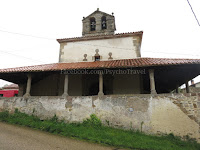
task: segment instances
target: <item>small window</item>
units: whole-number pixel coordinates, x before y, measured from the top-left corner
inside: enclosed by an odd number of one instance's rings
[[[0,94],[0,97],[3,97],[3,94]]]
[[[100,61],[100,56],[95,56],[95,61]]]
[[[94,17],[93,17],[91,18],[90,19],[90,31],[95,31],[96,29],[96,21]]]
[[[102,30],[105,29],[107,29],[107,25],[106,18],[104,15],[101,19]]]

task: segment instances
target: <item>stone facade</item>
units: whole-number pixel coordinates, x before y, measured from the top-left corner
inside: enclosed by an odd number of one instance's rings
[[[141,35],[134,35],[131,37],[112,38],[108,39],[91,40],[81,41],[69,42],[61,43],[60,50],[59,62],[62,63],[79,62],[86,61],[91,62],[95,61],[94,57],[96,53],[97,48],[98,50],[98,54],[100,55],[100,59],[101,61],[105,61],[110,60],[110,55],[111,53],[112,60],[123,59],[129,59],[141,57],[141,51],[140,53],[142,39]],[[86,53],[86,59],[84,56]]]
[[[106,126],[107,125],[118,128],[141,130],[144,132],[152,134],[166,134],[173,133],[176,135],[184,137],[184,136],[188,135],[192,138],[196,138],[199,142],[200,135],[199,130],[200,99],[200,95],[185,95],[181,94],[171,95],[157,94],[159,95],[135,95],[129,96],[125,95],[111,96],[104,96],[100,98],[97,96],[71,97],[61,98],[63,97],[29,97],[27,100],[21,97],[7,98],[0,98],[0,111],[7,110],[13,112],[17,108],[22,112],[26,113],[30,115],[35,115],[43,119],[51,118],[56,114],[58,118],[66,121],[67,122],[81,122],[92,114],[96,114],[103,122]]]

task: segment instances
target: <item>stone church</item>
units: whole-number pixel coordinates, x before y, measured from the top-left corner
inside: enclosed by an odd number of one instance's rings
[[[116,34],[116,27],[114,14],[107,14],[98,9],[82,20],[82,37],[57,39],[60,45],[59,58],[59,63],[3,69],[0,69],[0,79],[2,79],[19,85],[19,92],[18,97],[8,98],[0,98],[0,110],[7,110],[14,112],[15,108],[22,112],[40,117],[41,119],[53,117],[55,115],[60,119],[70,122],[80,122],[87,118],[92,114],[96,114],[103,122],[109,121],[111,126],[121,128],[141,130],[144,132],[156,134],[159,133],[172,133],[182,137],[188,135],[199,140],[200,138],[200,132],[199,128],[200,122],[200,94],[191,92],[187,82],[200,74],[200,59],[147,58],[141,57],[142,31]],[[181,94],[177,88],[183,84],[186,84],[186,89],[187,93]],[[178,93],[170,93],[175,90]]]
[[[188,85],[188,81],[199,75],[199,64],[200,60],[188,59],[144,58],[140,56],[143,31],[126,33],[115,34],[116,28],[114,14],[107,14],[98,9],[87,17],[83,17],[82,24],[82,37],[57,39],[60,45],[59,59],[59,63],[34,66],[0,69],[0,78],[17,84],[19,85],[19,96],[71,96],[111,95],[126,94],[145,94],[168,93],[185,83]]]

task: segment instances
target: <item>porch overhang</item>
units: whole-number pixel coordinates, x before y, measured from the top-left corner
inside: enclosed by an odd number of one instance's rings
[[[167,93],[173,90],[178,86],[180,86],[186,82],[194,78],[200,74],[200,59],[177,59],[155,58],[138,58],[136,59],[115,60],[109,61],[88,62],[66,63],[60,63],[43,65],[23,67],[3,69],[0,69],[0,79],[1,79],[18,84],[25,84],[27,81],[27,73],[31,73],[33,77],[32,82],[33,84],[44,78],[49,75],[54,74],[60,74],[64,71],[68,71],[68,74],[74,74],[69,72],[76,70],[84,72],[84,71],[99,70],[108,70],[112,71],[121,70],[128,70],[126,69],[135,70],[144,70],[145,73],[141,75],[143,79],[143,82],[145,90],[149,91],[149,78],[148,69],[154,69],[155,80],[156,90],[159,93]]]

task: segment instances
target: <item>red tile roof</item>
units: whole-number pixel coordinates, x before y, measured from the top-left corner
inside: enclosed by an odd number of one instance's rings
[[[143,33],[143,31],[138,31],[140,32],[136,32],[120,33],[112,35],[106,34],[108,35],[96,35],[84,36],[80,37],[68,38],[58,39],[56,40],[60,43],[65,42],[70,42],[81,41],[94,40],[105,39],[118,38],[125,37],[129,37],[137,35],[142,35]]]
[[[0,73],[8,73],[27,72],[36,72],[55,71],[65,70],[80,69],[94,69],[113,68],[119,68],[142,67],[161,66],[177,65],[190,64],[200,64],[200,59],[180,59],[160,58],[136,58],[134,59],[125,59],[117,60],[103,61],[89,62],[85,62],[65,63],[60,63],[48,64],[32,66],[21,67],[4,69],[0,69]]]

